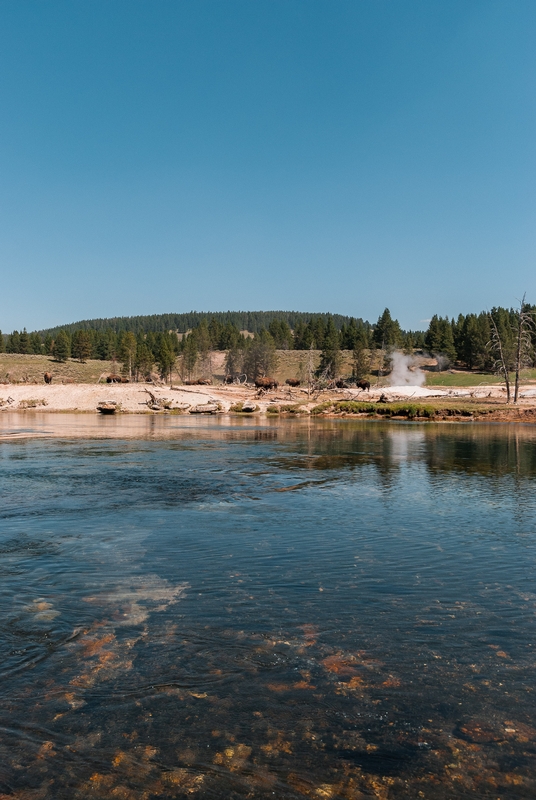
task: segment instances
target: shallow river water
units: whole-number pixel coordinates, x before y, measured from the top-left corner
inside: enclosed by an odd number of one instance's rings
[[[0,425],[0,798],[59,800],[90,798],[361,798],[450,800],[454,798],[533,798],[536,794],[536,515],[536,429],[529,426],[304,420],[156,417],[97,418],[87,415],[3,415]]]

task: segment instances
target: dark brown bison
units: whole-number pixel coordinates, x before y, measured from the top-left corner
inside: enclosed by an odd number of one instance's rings
[[[349,388],[349,386],[347,382],[343,380],[338,380],[335,382],[335,386],[338,388]]]
[[[122,379],[120,375],[112,374],[111,374],[107,376],[106,381],[108,383],[121,383]]]
[[[211,379],[203,379],[199,378],[201,379],[186,380],[183,385],[193,386],[200,385],[204,386],[213,384]]]
[[[364,380],[360,380],[356,381],[356,387],[361,389],[363,391],[369,391],[370,389],[370,382],[367,382],[369,381],[362,379]]]
[[[53,379],[53,377],[51,373],[46,372],[45,374],[44,372],[44,380],[46,384],[51,384]]]
[[[235,380],[235,378],[234,376],[229,374],[224,377],[224,383],[227,384],[233,384]]]
[[[299,379],[295,379],[289,378],[288,380],[287,378],[285,382],[288,386],[293,387],[298,387],[301,385],[301,381]]]
[[[266,377],[255,378],[255,387],[259,389],[274,389],[278,388],[278,383],[275,379]]]

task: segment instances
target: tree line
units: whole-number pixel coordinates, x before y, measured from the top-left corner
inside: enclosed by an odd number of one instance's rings
[[[102,332],[112,331],[117,334],[126,332],[141,333],[164,333],[170,331],[184,333],[198,327],[203,320],[214,321],[224,327],[229,324],[240,331],[247,331],[254,334],[268,328],[274,320],[285,321],[293,331],[300,321],[305,324],[314,317],[322,318],[325,322],[330,315],[338,329],[351,321],[351,317],[337,314],[300,312],[292,311],[238,311],[216,312],[193,312],[178,314],[165,314],[95,319],[86,320],[37,331],[44,339],[48,334],[54,339],[61,329],[70,334],[79,329]],[[356,323],[361,324],[363,320],[357,319]]]
[[[404,331],[386,308],[374,325],[357,318],[325,314],[309,315],[296,312],[230,312],[208,315],[163,315],[152,317],[120,318],[128,321],[151,320],[181,317],[198,321],[186,331],[122,330],[93,327],[62,328],[53,333],[14,331],[7,336],[0,335],[0,349],[12,353],[50,355],[60,362],[72,357],[79,360],[96,359],[120,362],[122,370],[131,377],[146,376],[156,366],[162,375],[168,374],[178,360],[183,377],[211,372],[210,354],[215,350],[226,351],[226,370],[229,375],[243,374],[252,377],[269,374],[274,368],[277,350],[321,351],[320,374],[336,379],[340,371],[341,351],[352,351],[354,377],[361,377],[369,373],[373,359],[380,369],[388,369],[389,351],[401,349],[408,353],[425,350],[438,357],[443,368],[455,364],[466,369],[500,373],[506,376],[517,368],[536,365],[536,332],[533,323],[536,307],[522,301],[519,308],[496,308],[477,314],[460,315],[456,318],[433,316],[426,331]],[[254,318],[255,325],[271,316],[266,326],[244,333],[245,315]],[[230,317],[237,314],[238,324]],[[288,321],[295,315],[294,326]]]

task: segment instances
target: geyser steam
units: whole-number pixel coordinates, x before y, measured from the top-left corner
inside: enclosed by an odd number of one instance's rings
[[[394,351],[391,357],[392,369],[389,379],[390,386],[421,386],[425,383],[426,377],[424,373],[416,364],[412,356],[406,355],[398,351]]]

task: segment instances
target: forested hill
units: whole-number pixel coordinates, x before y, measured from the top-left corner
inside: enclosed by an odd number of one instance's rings
[[[192,311],[188,313],[176,314],[161,314],[84,320],[37,331],[43,337],[48,335],[54,338],[61,329],[71,334],[78,330],[112,331],[118,334],[123,332],[142,333],[162,333],[172,331],[183,333],[199,326],[202,320],[209,322],[212,318],[224,325],[231,324],[240,330],[258,334],[262,329],[267,329],[272,321],[279,320],[286,322],[294,330],[299,322],[306,324],[313,318],[322,318],[325,323],[330,316],[338,330],[347,325],[354,319],[358,327],[371,328],[370,323],[357,318],[337,314],[284,311],[247,311],[201,312]]]

